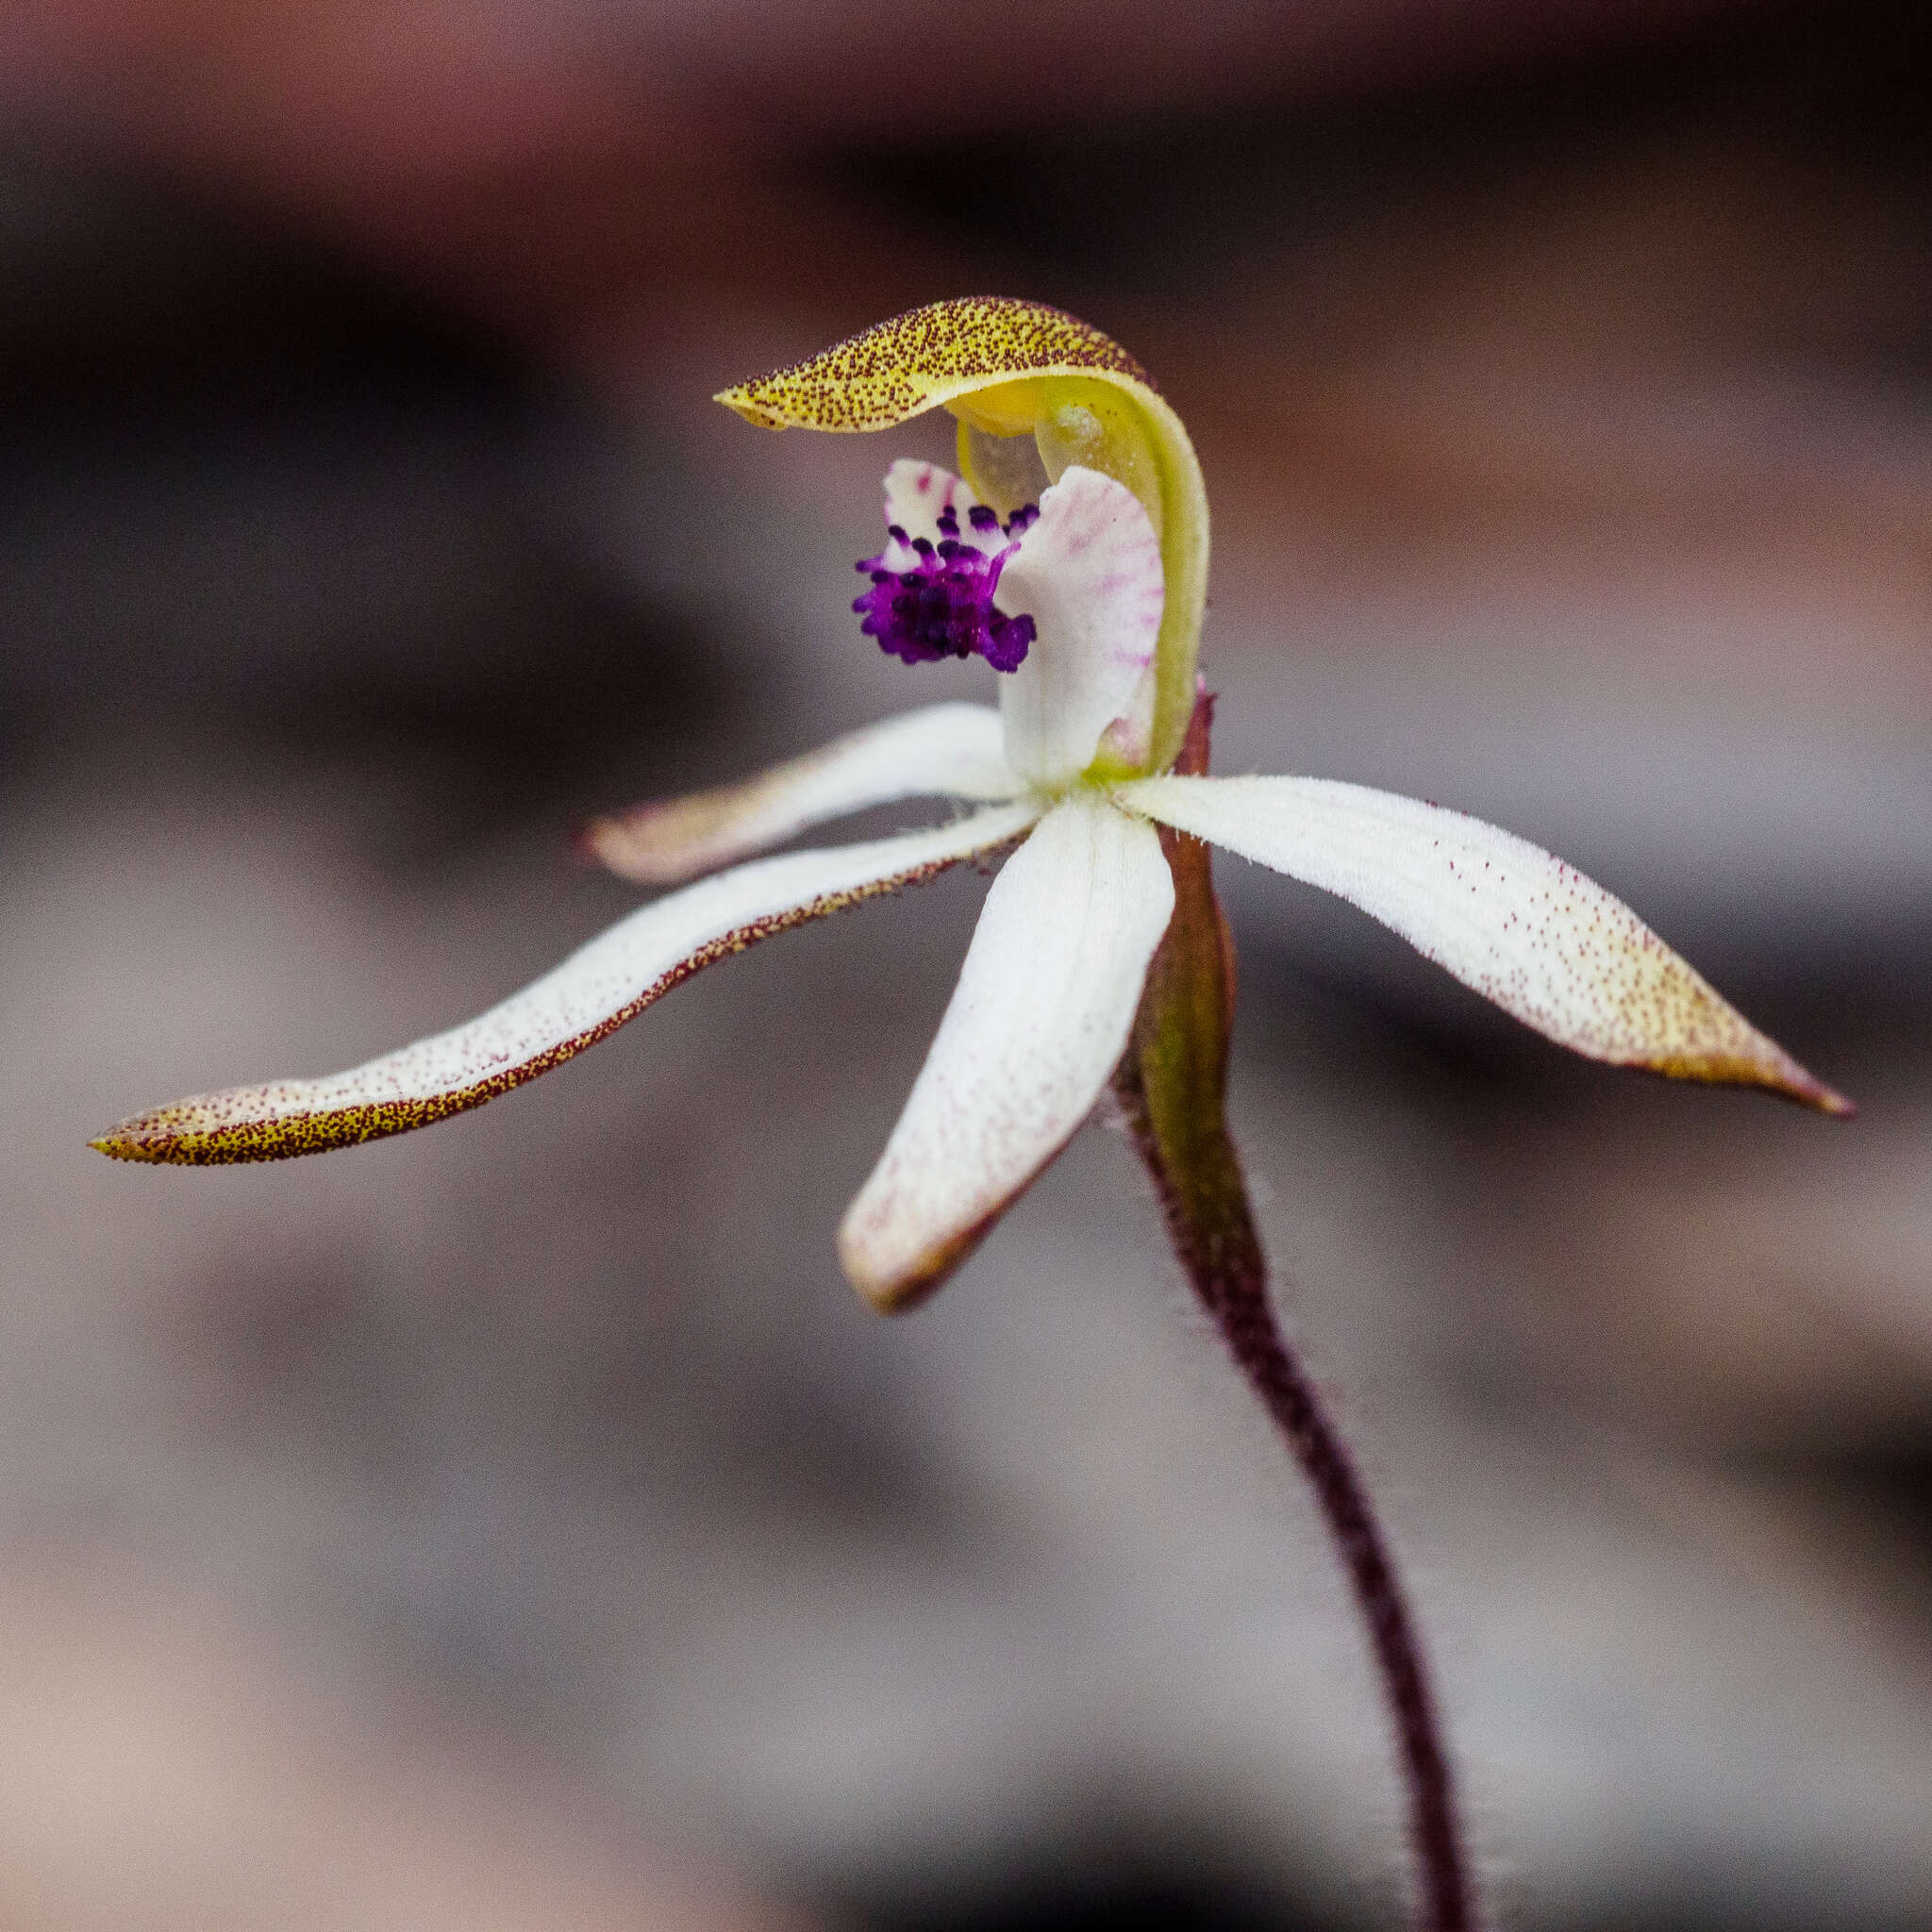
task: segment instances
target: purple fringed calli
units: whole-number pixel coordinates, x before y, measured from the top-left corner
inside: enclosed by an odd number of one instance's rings
[[[1032,616],[1001,613],[992,602],[1004,566],[1039,513],[1032,505],[1018,510],[1003,527],[994,510],[977,503],[967,511],[971,537],[962,539],[957,511],[949,502],[939,513],[940,541],[909,537],[902,525],[890,525],[888,549],[855,567],[870,575],[872,588],[852,606],[862,616],[861,631],[877,639],[883,650],[911,664],[980,655],[998,672],[1017,671],[1037,635]]]

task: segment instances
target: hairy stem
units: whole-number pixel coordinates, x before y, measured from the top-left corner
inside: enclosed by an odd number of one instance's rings
[[[1266,1265],[1223,1106],[1234,993],[1233,948],[1212,888],[1208,848],[1191,837],[1162,831],[1177,893],[1174,920],[1151,970],[1130,1048],[1114,1081],[1138,1149],[1153,1177],[1177,1257],[1240,1366],[1281,1432],[1312,1487],[1337,1545],[1366,1626],[1391,1714],[1407,1785],[1419,1883],[1420,1924],[1429,1932],[1472,1932],[1477,1921],[1473,1885],[1457,1822],[1453,1776],[1421,1645],[1388,1545],[1352,1457],[1274,1317],[1267,1290]],[[1206,771],[1212,701],[1201,699],[1178,770]]]

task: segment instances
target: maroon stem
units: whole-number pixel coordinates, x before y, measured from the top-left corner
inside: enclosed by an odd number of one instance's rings
[[[1194,1286],[1220,1326],[1233,1356],[1291,1447],[1328,1522],[1368,1630],[1395,1727],[1408,1789],[1410,1823],[1423,1892],[1421,1919],[1431,1932],[1468,1932],[1474,1923],[1471,1889],[1456,1819],[1452,1774],[1420,1640],[1388,1546],[1352,1456],[1273,1316],[1262,1275],[1213,1273],[1196,1276]]]
[[[1352,1457],[1275,1320],[1268,1293],[1266,1264],[1223,1108],[1234,995],[1233,947],[1213,892],[1207,847],[1189,837],[1162,831],[1176,891],[1174,919],[1151,967],[1131,1045],[1114,1081],[1137,1146],[1155,1182],[1174,1249],[1197,1293],[1306,1474],[1338,1546],[1370,1640],[1394,1724],[1407,1791],[1420,1889],[1419,1922],[1428,1932],[1473,1932],[1477,1921],[1474,1886],[1457,1824],[1453,1776],[1422,1648],[1388,1545]],[[1177,770],[1205,772],[1212,702],[1203,699]]]
[[[1141,1120],[1130,1123],[1160,1192],[1175,1248],[1202,1302],[1216,1322],[1237,1363],[1278,1426],[1309,1482],[1335,1541],[1369,1635],[1394,1725],[1407,1790],[1421,1894],[1419,1922],[1431,1932],[1472,1932],[1476,1922],[1472,1883],[1457,1824],[1452,1771],[1418,1633],[1389,1549],[1357,1467],[1312,1382],[1286,1341],[1269,1302],[1264,1260],[1251,1225],[1221,1228],[1211,1237],[1175,1212],[1174,1197]]]

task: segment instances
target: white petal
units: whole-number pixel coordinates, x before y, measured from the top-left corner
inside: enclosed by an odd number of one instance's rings
[[[1622,902],[1563,861],[1511,834],[1453,810],[1362,787],[1313,778],[1163,776],[1122,785],[1114,796],[1130,808],[1346,899],[1391,927],[1452,974],[1548,1038],[1589,1057],[1684,1077],[1765,1086],[1833,1113],[1852,1108],[1750,1024]]]
[[[338,1074],[316,1080],[286,1080],[190,1099],[123,1123],[92,1144],[115,1158],[195,1164],[274,1158],[316,1152],[417,1127],[482,1103],[552,1068],[610,1033],[698,970],[782,930],[904,885],[919,883],[957,862],[1016,839],[1035,820],[1037,807],[996,807],[947,826],[862,844],[781,856],[720,874],[641,908],[578,950],[552,972],[472,1022]]]
[[[1033,616],[1038,637],[1018,671],[1000,679],[1008,764],[1022,776],[1048,786],[1071,780],[1092,763],[1101,735],[1116,719],[1125,721],[1115,735],[1117,755],[1144,758],[1154,699],[1152,666],[1165,600],[1160,548],[1145,510],[1130,490],[1108,476],[1074,464],[1042,495],[1039,516],[1006,564],[994,600],[1001,612]]]
[[[884,481],[884,509],[886,525],[903,527],[908,540],[923,538],[935,544],[942,538],[937,519],[943,508],[954,508],[962,540],[975,541],[989,552],[1005,541],[995,531],[991,546],[970,528],[969,512],[980,501],[962,478],[937,464],[901,458],[891,465]],[[888,567],[905,568],[907,564],[889,561]]]
[[[944,796],[980,803],[1012,799],[1024,789],[1004,764],[1000,716],[989,707],[952,702],[915,710],[867,727],[736,786],[644,805],[593,822],[582,835],[587,849],[614,872],[642,883],[675,884],[788,839],[808,826],[862,808],[912,796]]]
[[[1086,1118],[1124,1049],[1149,963],[1173,911],[1173,881],[1154,830],[1088,792],[1055,807],[1004,868],[989,894],[954,997],[880,1162],[851,1206],[840,1232],[841,1257],[854,1284],[883,1309],[903,1307],[933,1288],[969,1255],[995,1218],[1053,1158]]]

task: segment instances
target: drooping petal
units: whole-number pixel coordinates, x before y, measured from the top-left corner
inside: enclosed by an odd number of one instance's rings
[[[1125,1046],[1148,964],[1173,912],[1173,881],[1153,828],[1086,791],[1052,809],[1004,869],[990,892],[952,1002],[883,1157],[846,1213],[840,1234],[841,1257],[855,1286],[885,1310],[903,1307],[933,1289],[970,1254],[995,1219],[1063,1146],[1090,1112]]]
[[[583,844],[601,862],[623,876],[653,885],[676,884],[779,842],[814,824],[880,804],[915,796],[941,796],[984,803],[1012,799],[1025,788],[1005,765],[999,715],[989,707],[949,702],[915,710],[863,728],[739,785],[642,805],[595,821],[584,830]]]
[[[1004,437],[1031,433],[1052,447],[1136,487],[1158,514],[1168,591],[1158,655],[1151,760],[1157,770],[1174,758],[1191,715],[1209,550],[1208,512],[1198,462],[1182,423],[1134,358],[1099,330],[1046,305],[1004,297],[974,296],[934,303],[881,323],[805,360],[719,392],[717,399],[759,427],[864,431],[887,428],[942,404],[958,415],[963,426]]]
[[[1145,761],[1154,698],[1152,665],[1165,601],[1160,551],[1145,510],[1129,490],[1095,471],[1074,465],[1041,497],[1039,518],[1024,531],[1000,579],[994,601],[1004,611],[1031,613],[1037,638],[1025,659],[1000,686],[1008,763],[1022,776],[1046,786],[1068,782],[1092,762],[1101,735],[1116,720],[1124,721],[1117,751],[1128,768]]]
[[[1309,777],[1203,778],[1169,775],[1121,785],[1113,794],[1126,807],[1342,897],[1385,924],[1457,978],[1548,1038],[1591,1058],[1691,1079],[1763,1086],[1829,1113],[1849,1114],[1851,1106],[1751,1025],[1622,902],[1568,864],[1514,835],[1456,811],[1363,787]]]
[[[1037,807],[995,807],[952,824],[863,844],[768,858],[706,880],[634,912],[525,989],[467,1024],[335,1075],[310,1080],[283,1080],[186,1100],[125,1121],[92,1143],[113,1158],[193,1164],[268,1159],[318,1152],[418,1127],[474,1107],[542,1074],[607,1036],[697,971],[764,938],[898,887],[923,882],[958,861],[1008,842],[1035,821]]]

